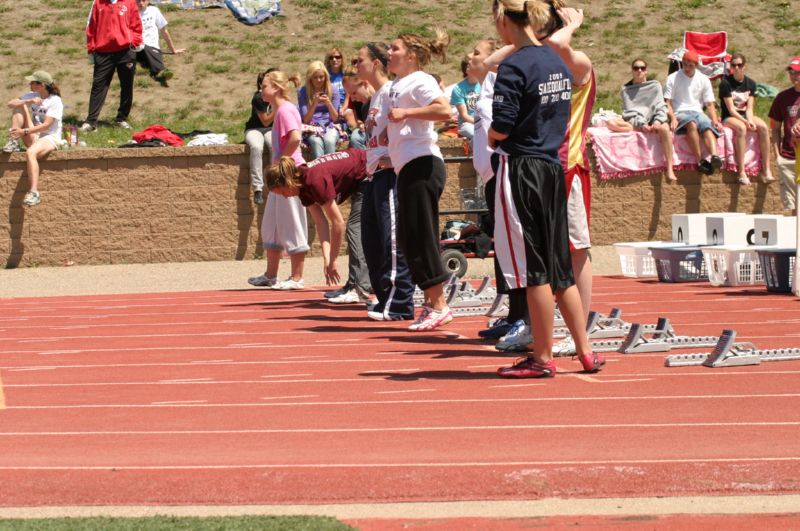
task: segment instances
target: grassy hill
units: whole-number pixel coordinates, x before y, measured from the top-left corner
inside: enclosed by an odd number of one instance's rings
[[[447,64],[434,64],[429,68],[450,83],[460,79],[458,62],[479,38],[494,35],[488,0],[283,0],[285,15],[251,28],[236,21],[226,9],[187,11],[161,5],[176,46],[188,48],[187,54],[166,57],[166,63],[176,74],[168,89],[157,85],[140,68],[135,82],[134,105],[130,120],[136,130],[157,122],[177,131],[204,129],[228,133],[232,142],[241,141],[257,72],[271,65],[304,75],[308,62],[322,58],[329,47],[340,46],[347,56],[368,40],[389,40],[404,30],[428,33],[435,24],[448,29],[453,39]],[[590,55],[598,73],[599,96],[598,107],[619,108],[618,88],[628,79],[628,65],[633,57],[640,56],[649,62],[651,74],[663,81],[666,76],[666,54],[681,44],[683,31],[728,31],[731,51],[740,50],[748,56],[750,77],[782,88],[788,85],[784,69],[789,57],[800,54],[797,36],[800,25],[800,15],[787,0],[680,0],[660,3],[653,0],[600,0],[573,4],[586,10],[586,22],[574,43]],[[92,70],[86,59],[84,29],[91,0],[33,0],[14,2],[0,2],[0,41],[5,44],[0,51],[0,100],[7,101],[28,89],[23,77],[40,68],[52,72],[63,91],[67,122],[79,124],[87,112]],[[91,145],[116,145],[127,140],[130,133],[107,127],[81,137]],[[117,82],[115,78],[100,120],[112,120],[118,101]],[[7,128],[4,124],[0,140],[5,141]]]

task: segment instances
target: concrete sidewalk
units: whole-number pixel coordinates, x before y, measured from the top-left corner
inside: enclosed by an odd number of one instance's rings
[[[266,265],[265,260],[142,264],[48,267],[37,267],[0,270],[0,298],[155,292],[177,292],[252,288],[247,282],[247,278],[263,273]],[[592,249],[594,275],[611,275],[620,274],[620,267],[616,252],[612,246],[603,246]],[[304,285],[311,287],[325,286],[321,257],[308,257],[305,264]],[[480,278],[486,275],[493,276],[493,261],[489,259],[470,259],[469,267],[465,278]],[[289,260],[282,260],[278,278],[286,278],[289,274]],[[340,270],[346,275],[347,258],[342,256]]]

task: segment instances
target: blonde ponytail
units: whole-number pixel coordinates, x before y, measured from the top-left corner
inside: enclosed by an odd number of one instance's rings
[[[401,34],[398,37],[411,52],[416,56],[420,68],[426,66],[434,55],[440,57],[442,63],[446,63],[446,53],[451,41],[450,35],[445,31],[439,28],[435,28],[435,37],[431,39],[425,38],[416,34]]]
[[[277,163],[264,170],[265,183],[268,189],[281,188],[287,188],[292,191],[298,190],[302,187],[302,183],[300,179],[301,173],[292,157],[286,156],[282,156]]]

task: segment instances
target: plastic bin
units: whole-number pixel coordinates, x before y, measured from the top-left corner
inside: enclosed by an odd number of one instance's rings
[[[743,216],[743,213],[733,212],[727,213],[708,213],[672,214],[672,239],[674,242],[683,243],[691,245],[709,245],[714,243],[708,240],[707,231],[707,218],[710,216]]]
[[[796,246],[796,218],[777,215],[758,215],[754,217],[754,243],[757,245],[766,245],[775,246],[783,248],[790,248]]]
[[[791,293],[792,291],[793,277],[796,249],[784,248],[761,248],[757,250],[768,292]]]
[[[756,248],[745,246],[723,245],[721,246],[701,247],[709,280],[712,285],[719,286],[734,286],[764,284],[763,272]]]
[[[674,242],[658,241],[643,241],[641,242],[625,242],[615,243],[614,246],[619,256],[622,274],[627,277],[636,278],[657,277],[656,266],[651,254],[650,247],[675,247],[681,245]]]
[[[673,247],[652,247],[651,252],[656,265],[659,281],[672,283],[677,282],[688,282],[708,280],[707,272],[702,251],[699,246],[686,245]]]

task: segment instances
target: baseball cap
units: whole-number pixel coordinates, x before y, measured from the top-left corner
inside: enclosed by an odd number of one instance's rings
[[[690,61],[695,63],[699,63],[699,58],[698,53],[692,50],[687,50],[684,54],[682,58],[683,61]]]
[[[41,71],[36,71],[31,75],[25,77],[26,81],[31,82],[38,82],[47,85],[52,85],[54,82],[53,77],[48,72],[39,70]]]
[[[787,70],[800,71],[800,56],[795,56],[790,62],[788,66],[787,65]]]

